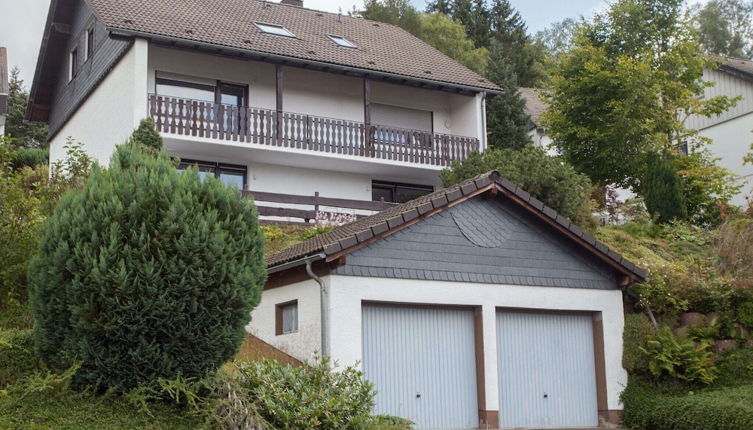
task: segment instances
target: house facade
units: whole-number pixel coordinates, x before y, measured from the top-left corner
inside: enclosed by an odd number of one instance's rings
[[[199,0],[52,0],[26,118],[50,123],[50,162],[63,158],[67,138],[82,142],[86,151],[101,163],[107,163],[116,145],[124,142],[142,118],[154,119],[170,154],[203,171],[246,191],[332,197],[345,199],[399,201],[433,191],[438,184],[437,171],[472,152],[485,150],[485,98],[498,92],[496,86],[397,27],[358,18],[306,9],[295,4],[281,4],[255,0],[233,0],[210,5]]]
[[[329,356],[341,366],[357,365],[377,389],[375,412],[404,417],[415,422],[418,429],[522,428],[586,428],[617,422],[621,408],[619,394],[628,381],[622,362],[623,299],[629,284],[646,280],[646,273],[522,190],[491,172],[341,227],[270,256],[267,261],[270,276],[247,330],[262,341],[300,360],[309,362],[320,353]]]

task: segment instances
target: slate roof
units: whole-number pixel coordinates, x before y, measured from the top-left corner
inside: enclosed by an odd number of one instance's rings
[[[521,96],[525,101],[524,113],[528,116],[530,121],[535,125],[539,125],[542,120],[542,115],[548,108],[548,104],[542,100],[538,93],[539,89],[522,87],[519,90]]]
[[[260,53],[380,72],[497,92],[499,87],[398,27],[369,20],[258,0],[87,0],[98,18],[111,30],[159,36]],[[255,26],[254,22],[282,25],[294,34],[295,38],[266,34]],[[339,47],[327,35],[341,36],[358,45],[357,49]]]
[[[720,69],[724,71],[732,71],[740,73],[753,77],[753,61],[745,59],[735,58],[727,58],[725,62],[720,65]]]
[[[500,176],[497,171],[492,171],[449,187],[390,208],[376,214],[336,228],[328,232],[299,243],[268,257],[266,265],[270,268],[288,262],[321,253],[331,256],[348,250],[379,235],[383,235],[435,210],[443,210],[473,195],[496,188],[513,196],[512,200],[533,213],[539,215],[556,227],[562,228],[573,240],[587,251],[616,268],[636,281],[641,282],[647,280],[647,272],[608,247],[540,201]]]

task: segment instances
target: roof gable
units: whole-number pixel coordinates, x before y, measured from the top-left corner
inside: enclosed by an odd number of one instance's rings
[[[336,228],[331,231],[295,245],[269,257],[267,261],[268,267],[272,269],[295,260],[319,254],[329,262],[391,235],[424,219],[446,210],[476,196],[486,193],[520,209],[530,217],[547,226],[550,232],[571,243],[577,249],[581,250],[609,267],[625,279],[620,282],[641,282],[647,279],[646,271],[640,268],[614,251],[537,199],[508,181],[501,178],[498,172],[492,171],[414,200],[388,209],[372,216]]]

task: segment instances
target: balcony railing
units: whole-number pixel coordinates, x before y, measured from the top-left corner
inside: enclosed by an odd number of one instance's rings
[[[479,150],[479,141],[475,138],[450,135],[376,125],[367,125],[363,123],[249,107],[243,107],[149,94],[149,113],[157,125],[158,130],[164,133],[224,140],[312,151],[441,166],[447,166],[456,160],[464,160],[471,152]]]

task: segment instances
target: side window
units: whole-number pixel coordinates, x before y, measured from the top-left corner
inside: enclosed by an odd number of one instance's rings
[[[85,61],[87,61],[93,56],[94,50],[94,24],[92,24],[87,30],[85,38],[86,38],[85,43]]]
[[[297,300],[276,304],[276,312],[275,331],[276,335],[288,334],[298,332],[298,305]]]
[[[419,197],[433,192],[434,190],[432,186],[413,184],[396,183],[384,181],[372,181],[372,201],[382,201],[396,203],[404,203]]]
[[[69,54],[69,81],[71,81],[77,76],[78,72],[78,48],[74,48]]]

